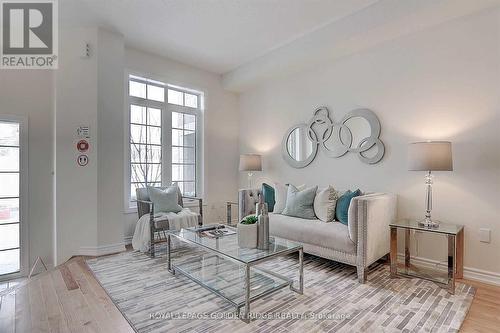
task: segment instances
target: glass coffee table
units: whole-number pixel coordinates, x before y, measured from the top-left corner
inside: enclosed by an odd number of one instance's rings
[[[179,273],[226,300],[234,306],[238,317],[246,322],[250,322],[250,304],[256,300],[286,287],[299,294],[303,294],[303,246],[297,243],[276,237],[270,237],[269,250],[239,248],[237,234],[225,235],[218,238],[213,238],[206,236],[192,228],[175,231],[167,231],[167,269],[173,274]],[[296,252],[298,253],[298,287],[294,286],[294,279],[280,274],[269,268],[258,267],[257,265],[280,256],[284,256]],[[189,259],[172,262],[171,255],[172,237],[194,246],[193,248],[201,251]],[[240,316],[240,311],[242,307],[246,308],[244,316]],[[225,226],[229,230],[236,231],[236,228]]]

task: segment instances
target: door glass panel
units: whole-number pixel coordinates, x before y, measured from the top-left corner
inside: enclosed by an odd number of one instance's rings
[[[0,251],[0,275],[12,273],[17,272],[20,270],[20,250],[18,249],[13,249],[15,250],[4,251]]]
[[[19,148],[17,147],[0,147],[0,172],[11,171],[18,171],[19,169]]]
[[[0,145],[15,146],[19,146],[19,125],[18,123],[6,122],[0,122]]]
[[[0,173],[0,198],[3,197],[18,197],[19,195],[19,174],[17,173]]]
[[[20,184],[20,132],[20,124],[15,122],[0,121],[0,275],[19,272],[21,263],[20,258],[20,202],[19,198]]]
[[[15,198],[13,199],[0,199],[0,225],[4,223],[20,222],[19,221],[19,199]]]
[[[17,223],[15,224],[8,224],[0,225],[0,250],[3,250],[13,248],[18,248],[19,246],[19,224]]]

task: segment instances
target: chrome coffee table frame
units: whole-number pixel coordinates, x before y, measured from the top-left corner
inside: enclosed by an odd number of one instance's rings
[[[237,316],[246,323],[250,322],[250,304],[255,301],[261,298],[288,286],[293,291],[299,294],[303,294],[303,283],[304,279],[303,268],[303,247],[299,245],[289,249],[267,255],[267,256],[246,262],[232,257],[226,254],[222,251],[219,251],[195,241],[185,238],[173,231],[167,232],[167,268],[170,273],[174,274],[179,273],[187,277],[201,286],[224,299],[233,305],[236,309]],[[205,283],[180,267],[172,263],[171,254],[171,237],[175,237],[181,241],[197,246],[216,255],[218,257],[229,260],[239,265],[243,265],[245,272],[245,296],[243,302],[236,302],[222,294],[221,292]],[[299,269],[299,286],[294,288],[294,280],[282,275],[260,267],[254,267],[257,265],[277,257],[289,255],[298,251]],[[252,297],[250,296],[251,282],[251,268],[255,270],[263,272],[273,276],[283,281],[283,282],[268,290]],[[242,318],[240,315],[240,310],[245,306],[245,314]],[[236,237],[236,235],[231,235],[226,237]]]

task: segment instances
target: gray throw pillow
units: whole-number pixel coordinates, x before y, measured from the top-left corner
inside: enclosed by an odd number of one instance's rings
[[[302,190],[302,191],[299,190],[294,186],[290,184],[288,187],[286,203],[286,206],[282,213],[284,215],[298,217],[306,219],[316,219],[315,215],[313,205],[317,190],[317,186]]]
[[[178,202],[178,186],[171,186],[163,190],[156,188],[152,187],[148,187],[148,191],[150,199],[154,205],[154,214],[162,212],[167,213],[171,212],[176,213],[180,212],[182,209]]]

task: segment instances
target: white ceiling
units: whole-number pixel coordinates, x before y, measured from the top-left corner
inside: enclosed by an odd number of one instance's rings
[[[127,45],[161,55],[202,69],[221,74],[232,70],[314,31],[376,3],[379,0],[59,0],[60,23],[62,28],[72,26],[100,25],[123,34]]]

